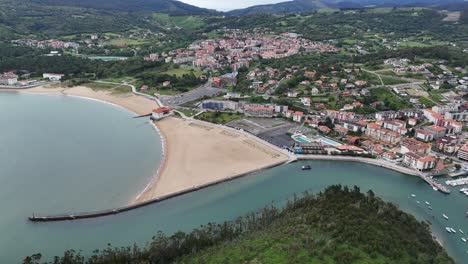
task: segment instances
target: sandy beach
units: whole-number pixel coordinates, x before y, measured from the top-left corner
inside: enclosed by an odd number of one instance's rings
[[[204,185],[224,179],[243,174],[276,164],[286,162],[288,157],[274,149],[269,147],[242,134],[204,123],[191,120],[185,120],[177,118],[167,118],[157,123],[166,140],[167,159],[158,178],[136,201],[141,202],[198,186]]]
[[[95,99],[107,102],[121,106],[131,111],[140,115],[151,113],[153,109],[158,107],[155,101],[150,100],[130,93],[120,94],[111,93],[106,91],[100,90],[94,90],[87,87],[79,86],[71,88],[53,87],[46,87],[40,86],[32,89],[25,90],[25,92],[34,93],[62,93],[66,95],[70,95],[83,97]]]
[[[285,154],[262,143],[258,140],[235,131],[228,130],[217,126],[193,120],[186,120],[174,117],[170,117],[155,123],[164,140],[164,159],[160,168],[143,192],[135,195],[136,199],[130,203],[139,203],[170,194],[176,193],[199,186],[205,185],[274,165],[286,162],[289,158]],[[102,90],[95,91],[86,87],[60,88],[37,87],[26,91],[34,93],[59,93],[101,100],[118,105],[138,114],[147,114],[157,107],[156,102],[133,94],[113,94]]]

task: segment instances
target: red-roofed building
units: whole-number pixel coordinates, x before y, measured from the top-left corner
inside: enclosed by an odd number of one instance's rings
[[[302,121],[304,117],[304,113],[299,111],[295,111],[297,112],[294,112],[293,117],[293,121],[296,122],[300,122],[298,123],[302,122]]]
[[[424,171],[433,169],[434,168],[436,164],[436,160],[434,157],[421,154],[413,153],[414,152],[409,152],[404,155],[403,162],[404,164],[420,171]]]
[[[435,139],[445,136],[447,131],[445,127],[438,126],[436,125],[431,125],[433,126],[426,127],[426,131],[427,131],[433,134]]]
[[[377,140],[392,145],[400,143],[401,137],[397,132],[391,131],[387,129],[381,128],[378,124],[374,123],[369,123],[367,126],[366,132],[365,134],[369,137],[375,140]]]
[[[212,82],[212,86],[218,88],[220,88],[222,85],[221,79],[218,77],[213,77]]]
[[[153,120],[160,120],[164,118],[173,114],[173,109],[165,107],[159,107],[161,108],[154,109],[152,112],[152,116],[151,116]]]
[[[328,134],[331,130],[331,129],[325,126],[319,126],[318,129],[319,131],[325,134]]]
[[[360,154],[365,152],[365,150],[356,146],[348,145],[338,145],[340,146],[336,146],[335,148],[342,153],[353,153]]]

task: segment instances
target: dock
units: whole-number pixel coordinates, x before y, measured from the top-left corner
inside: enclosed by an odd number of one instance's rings
[[[451,186],[455,186],[464,185],[468,184],[468,177],[464,178],[453,180],[446,181],[446,184]]]

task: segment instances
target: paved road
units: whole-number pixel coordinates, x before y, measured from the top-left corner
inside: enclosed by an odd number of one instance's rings
[[[207,81],[207,83],[195,89],[185,93],[178,95],[174,96],[170,96],[164,95],[158,96],[163,104],[171,107],[175,107],[183,104],[189,102],[198,100],[206,96],[211,97],[222,93],[226,93],[228,91],[225,89],[211,87],[211,83]]]

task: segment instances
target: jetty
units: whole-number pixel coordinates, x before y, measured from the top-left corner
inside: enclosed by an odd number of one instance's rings
[[[148,117],[152,116],[152,113],[148,113],[150,114],[141,115],[133,117],[134,118],[139,118]]]

